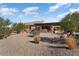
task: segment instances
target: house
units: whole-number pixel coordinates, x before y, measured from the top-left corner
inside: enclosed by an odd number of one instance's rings
[[[41,31],[43,32],[44,31],[48,31],[46,32],[53,31],[61,31],[60,23],[58,22],[53,22],[51,23],[39,23],[35,24],[35,27]]]
[[[32,30],[36,28],[35,25],[36,24],[45,22],[42,20],[40,21],[34,21],[26,23],[24,23],[27,27],[28,25],[28,30]]]
[[[28,23],[23,23],[27,26],[29,26],[28,29],[29,30],[37,29],[42,32],[47,31],[47,32],[54,31],[61,31],[60,23],[58,22],[50,22],[52,23],[48,22],[50,23],[46,23],[43,21],[33,21]]]

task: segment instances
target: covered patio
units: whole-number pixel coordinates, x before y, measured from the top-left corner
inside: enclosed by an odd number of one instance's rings
[[[41,31],[46,30],[47,30],[47,32],[56,30],[60,30],[60,24],[57,22],[53,22],[55,23],[43,23],[35,24],[35,27]]]

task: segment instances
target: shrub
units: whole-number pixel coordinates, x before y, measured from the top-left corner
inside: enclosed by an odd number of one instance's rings
[[[0,39],[8,37],[11,33],[11,30],[8,28],[0,28]]]
[[[4,20],[4,19],[0,17],[0,39],[2,39],[8,37],[11,33],[11,31],[9,27],[8,26],[10,25],[10,21],[8,20]]]
[[[15,30],[18,34],[19,33],[27,28],[26,27],[24,24],[20,23],[16,24],[18,23],[12,25],[14,26],[12,27],[14,32]]]

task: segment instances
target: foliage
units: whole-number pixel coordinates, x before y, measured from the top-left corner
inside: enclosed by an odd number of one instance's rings
[[[11,31],[9,27],[8,27],[11,23],[8,18],[7,20],[6,20],[0,17],[0,39],[7,37],[11,34]]]
[[[16,30],[18,34],[19,33],[27,28],[26,25],[25,25],[22,23],[17,23],[13,24],[13,27],[12,27],[15,32]]]
[[[60,23],[60,24],[63,30],[64,29],[66,31],[73,31],[71,32],[76,31],[74,32],[79,31],[79,13],[77,12],[75,12],[71,14],[70,13],[63,18]]]

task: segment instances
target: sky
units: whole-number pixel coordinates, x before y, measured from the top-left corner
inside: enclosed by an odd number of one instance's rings
[[[57,22],[61,21],[63,17],[65,17],[68,13],[72,13],[76,11],[79,11],[79,3],[0,3],[0,17],[2,17],[6,19],[8,18],[9,19],[13,22],[26,22],[39,21],[43,20],[45,22]]]

